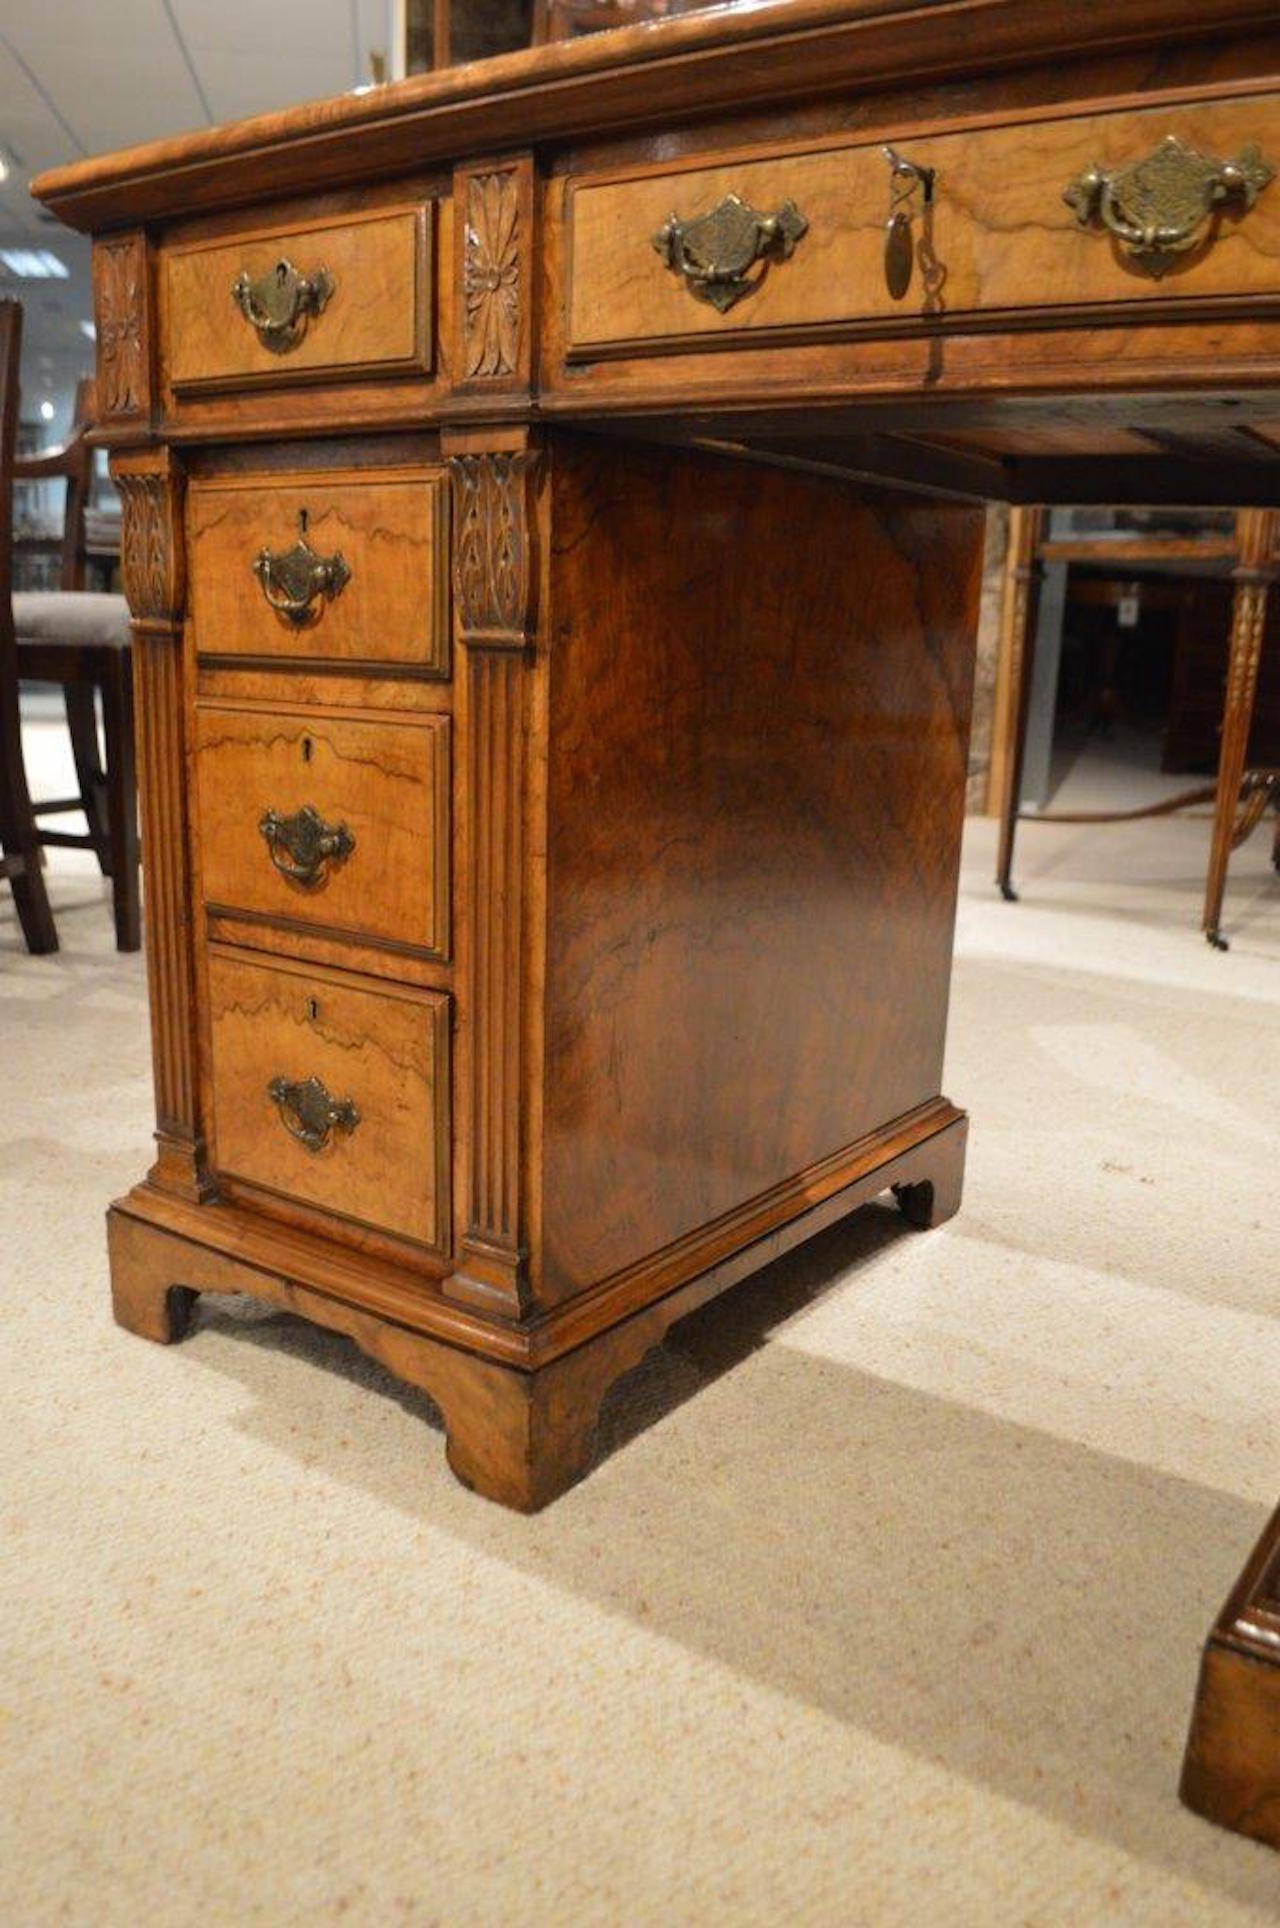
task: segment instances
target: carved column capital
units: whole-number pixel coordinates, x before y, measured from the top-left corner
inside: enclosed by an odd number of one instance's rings
[[[525,445],[516,449],[458,453],[449,460],[453,484],[453,571],[455,606],[461,639],[471,648],[525,649],[535,626],[536,573],[530,500],[531,482],[540,451]]]
[[[185,598],[185,550],[182,532],[184,474],[168,448],[115,454],[110,469],[122,500],[121,564],[124,590],[135,622],[175,625],[182,620]]]

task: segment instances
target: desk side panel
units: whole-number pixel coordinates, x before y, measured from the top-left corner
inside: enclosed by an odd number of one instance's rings
[[[553,440],[545,1104],[540,1300],[553,1304],[587,1289],[792,1180],[801,1210],[807,1171],[939,1094],[951,958],[983,526],[982,512],[732,459],[566,436]]]

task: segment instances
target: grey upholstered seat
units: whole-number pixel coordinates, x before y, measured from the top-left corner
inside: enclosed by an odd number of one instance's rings
[[[127,603],[121,595],[82,591],[23,591],[12,595],[15,632],[19,643],[110,646],[125,647],[130,643]]]

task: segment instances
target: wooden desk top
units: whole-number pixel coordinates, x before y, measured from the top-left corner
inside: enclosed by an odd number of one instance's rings
[[[101,441],[190,441],[486,421],[617,423],[669,440],[729,446],[981,499],[1269,504],[1280,481],[1280,23],[1272,0],[787,0],[704,12],[533,49],[79,163],[41,176],[32,191],[65,221],[96,235],[107,342],[136,327],[115,311],[136,290],[143,361],[123,410],[104,411]],[[247,241],[262,256],[288,239],[326,253],[345,293],[300,354],[220,366],[226,288]],[[756,268],[709,289],[678,256],[735,196],[758,227]],[[909,292],[895,295],[884,249],[891,185],[888,146],[936,183],[927,205],[906,173]],[[423,312],[386,302],[385,328],[353,314],[354,284],[371,266],[380,293],[419,278]],[[798,234],[785,239],[767,223],[785,205],[797,209]]]

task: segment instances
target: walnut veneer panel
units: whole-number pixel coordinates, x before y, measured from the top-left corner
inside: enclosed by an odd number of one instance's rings
[[[401,664],[432,675],[448,675],[450,651],[448,625],[447,490],[438,471],[413,473],[321,470],[311,474],[236,477],[193,483],[188,493],[189,604],[200,656],[282,658],[340,663]],[[303,516],[307,543],[325,560],[339,554],[350,575],[333,599],[317,597],[312,620],[298,628],[270,607],[253,566],[264,547],[281,554],[297,541]]]
[[[215,1154],[219,1171],[437,1249],[448,1242],[449,1101],[448,1066],[449,998],[430,991],[365,987],[368,981],[310,967],[259,961],[213,949],[208,964]],[[333,1099],[354,1104],[359,1118],[352,1127],[335,1129],[322,1149],[311,1151],[289,1132],[267,1087],[273,1079],[320,1079]]]
[[[203,705],[198,711],[196,733],[203,893],[210,904],[414,946],[439,958],[448,955],[450,718],[440,715],[399,722],[341,717],[322,711],[270,711]],[[342,837],[342,850],[315,866],[299,865],[290,854],[287,825],[271,840],[261,830],[266,811],[288,820],[308,807]],[[295,874],[314,867],[315,877]]]
[[[863,498],[850,486],[720,460],[568,439],[556,444],[551,590],[556,616],[550,694],[542,1293],[554,1300],[578,1291],[760,1195],[940,1091],[983,529],[982,512],[895,497]]]
[[[1102,303],[1154,304],[1180,296],[1275,295],[1280,281],[1280,184],[1271,184],[1247,213],[1228,202],[1204,241],[1158,279],[1130,262],[1099,227],[1082,228],[1062,194],[1094,162],[1111,168],[1140,160],[1170,134],[1211,157],[1227,160],[1252,141],[1280,166],[1280,93],[947,133],[903,134],[900,151],[911,161],[937,171],[929,240],[937,265],[933,292],[919,263],[906,298],[895,302],[885,283],[884,249],[890,173],[880,143],[671,170],[572,189],[569,344],[574,349],[761,330],[948,316]],[[790,258],[770,264],[758,287],[723,314],[692,295],[654,249],[651,238],[673,211],[685,220],[707,213],[730,192],[769,215],[790,197],[809,224]]]
[[[345,218],[322,225],[292,225],[252,229],[230,241],[221,238],[172,248],[163,255],[162,341],[170,383],[177,394],[344,376],[425,372],[430,367],[432,299],[429,251],[429,211],[419,207]],[[264,344],[232,296],[232,286],[242,271],[256,279],[284,259],[305,276],[324,268],[332,278],[333,291],[322,311],[309,319],[298,341],[281,352]]]

